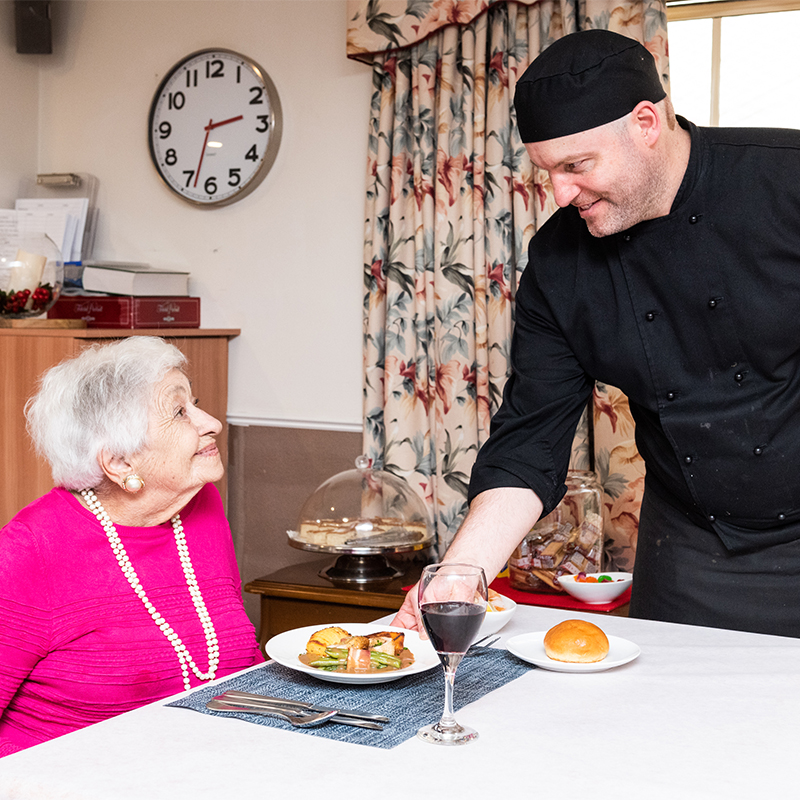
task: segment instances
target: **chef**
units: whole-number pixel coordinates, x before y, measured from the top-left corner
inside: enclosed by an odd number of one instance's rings
[[[470,510],[444,560],[481,564],[491,579],[539,517],[550,512],[566,493],[564,483],[575,426],[597,380],[616,386],[627,394],[636,424],[636,441],[647,471],[634,573],[630,616],[800,637],[800,262],[800,132],[791,130],[699,128],[674,113],[650,53],[635,40],[607,31],[589,29],[557,40],[532,63],[516,85],[515,104],[519,132],[532,162],[548,174],[559,209],[531,240],[527,264],[517,296],[512,369],[489,439],[478,455],[469,486]],[[415,628],[411,596],[396,621]]]

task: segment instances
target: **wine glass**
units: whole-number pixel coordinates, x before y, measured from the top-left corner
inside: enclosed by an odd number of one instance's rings
[[[477,732],[456,722],[453,711],[453,694],[455,673],[460,662],[476,635],[486,612],[487,598],[487,582],[483,569],[476,566],[457,563],[427,565],[423,571],[418,588],[419,611],[422,622],[444,668],[445,680],[444,710],[440,722],[419,729],[417,736],[427,742],[444,745],[458,745],[467,743],[479,737]]]

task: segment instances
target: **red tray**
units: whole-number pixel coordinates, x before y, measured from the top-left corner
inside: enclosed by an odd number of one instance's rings
[[[610,612],[629,602],[631,593],[630,587],[615,600],[605,604],[587,604],[566,594],[537,593],[518,590],[511,587],[509,578],[495,578],[491,585],[492,589],[520,604],[542,606],[571,610],[601,612]]]

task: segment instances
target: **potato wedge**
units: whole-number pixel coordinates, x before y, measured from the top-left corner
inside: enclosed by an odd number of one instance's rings
[[[313,655],[323,655],[327,647],[333,646],[339,643],[342,639],[351,636],[348,632],[340,627],[332,626],[320,630],[313,633],[308,642],[306,648],[306,652]]]

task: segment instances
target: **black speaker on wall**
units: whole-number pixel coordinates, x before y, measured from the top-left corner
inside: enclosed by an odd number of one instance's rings
[[[52,47],[50,9],[50,0],[15,0],[16,52],[22,54],[52,54]]]

